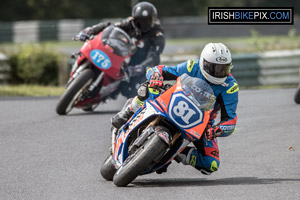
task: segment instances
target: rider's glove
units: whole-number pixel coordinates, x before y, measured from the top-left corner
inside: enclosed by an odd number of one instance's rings
[[[163,84],[163,77],[160,73],[156,72],[155,71],[151,77],[150,82],[149,84],[151,88],[158,88],[162,86]]]
[[[139,76],[143,74],[144,72],[145,71],[143,66],[141,65],[136,65],[134,66],[128,66],[127,68],[128,76],[131,77]]]
[[[79,39],[79,40],[84,42],[92,36],[94,32],[93,29],[94,28],[88,27],[86,28],[80,32],[77,36]]]
[[[206,137],[207,141],[210,141],[216,138],[217,137],[221,136],[223,133],[222,129],[221,128],[217,126],[215,126],[208,128],[206,131]]]

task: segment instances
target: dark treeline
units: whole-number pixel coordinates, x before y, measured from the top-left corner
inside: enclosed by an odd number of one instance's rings
[[[140,1],[136,0],[2,0],[0,8],[0,21],[34,20],[68,19],[78,19],[76,18],[91,19],[111,18],[126,17],[131,15],[131,6]],[[203,16],[207,14],[207,7],[259,7],[261,6],[266,7],[294,7],[296,14],[300,14],[300,0],[241,0],[163,0],[148,0],[156,6],[160,17],[175,16]]]

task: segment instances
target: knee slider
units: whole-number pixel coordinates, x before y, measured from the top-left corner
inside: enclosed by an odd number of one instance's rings
[[[213,160],[211,163],[210,171],[213,172],[217,171],[218,169],[219,163],[218,165],[217,161]]]

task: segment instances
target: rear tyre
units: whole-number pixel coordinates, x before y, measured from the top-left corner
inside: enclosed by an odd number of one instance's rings
[[[80,73],[77,78],[74,79],[73,82],[69,85],[64,93],[61,97],[57,105],[56,110],[57,114],[62,115],[64,115],[70,112],[74,105],[79,99],[79,98],[82,94],[89,86],[92,82],[94,78],[94,72],[90,69],[86,69]]]
[[[136,152],[129,156],[125,161],[122,166],[118,169],[113,178],[113,181],[116,186],[120,187],[124,187],[128,185],[130,183],[144,170],[148,167],[155,163],[155,160],[159,161],[164,154],[167,148],[167,144],[160,139],[160,137],[155,134],[153,134],[151,138],[147,141],[145,143],[143,146],[136,150]]]
[[[294,96],[294,99],[295,103],[300,104],[300,83],[299,85],[296,92]]]
[[[112,181],[115,173],[116,171],[116,170],[113,164],[112,163],[112,157],[110,154],[105,160],[103,164],[100,169],[100,173],[104,179],[108,181]]]

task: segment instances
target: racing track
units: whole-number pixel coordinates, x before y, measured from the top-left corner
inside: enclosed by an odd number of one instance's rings
[[[221,165],[219,171],[209,177],[203,175],[191,167],[174,162],[169,168],[167,173],[160,175],[153,174],[140,177],[126,188],[117,188],[110,182],[105,182],[99,174],[99,166],[107,154],[110,143],[110,125],[109,120],[121,107],[125,99],[121,98],[98,107],[97,111],[91,115],[79,110],[73,110],[69,116],[59,116],[54,112],[58,97],[50,97],[37,98],[29,97],[0,97],[0,200],[6,200],[29,199],[33,200],[48,199],[78,199],[82,200],[95,199],[139,199],[264,199],[300,199],[300,105],[294,104],[293,99],[295,89],[274,89],[272,90],[241,90],[240,95],[240,102],[238,108],[238,125],[236,133],[232,137],[219,139]]]

